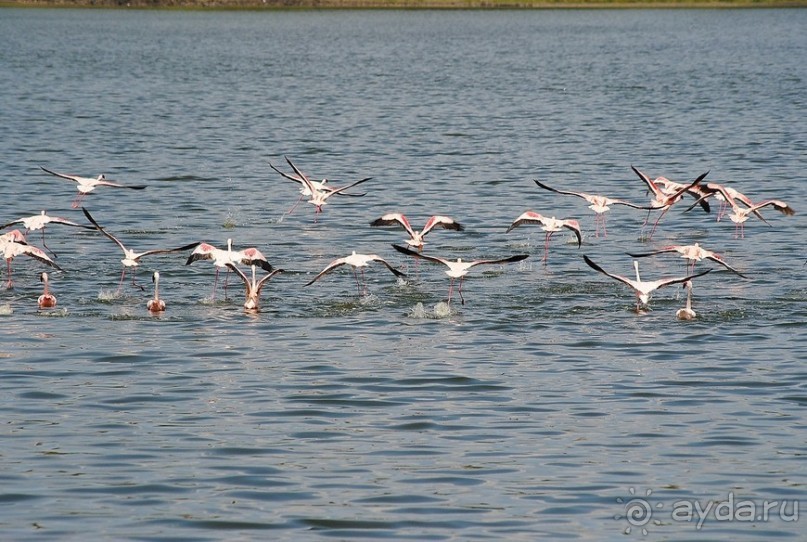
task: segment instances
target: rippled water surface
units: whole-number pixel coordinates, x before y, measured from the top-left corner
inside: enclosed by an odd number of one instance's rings
[[[50,225],[44,238],[64,272],[49,270],[58,308],[37,311],[41,263],[23,256],[13,260],[14,289],[0,291],[1,539],[85,540],[88,532],[107,540],[603,539],[738,540],[804,539],[804,527],[793,516],[806,501],[807,297],[805,257],[807,13],[803,10],[200,13],[2,9],[0,13],[2,223],[41,211],[86,224],[82,211],[71,208],[75,187],[38,167],[147,185],[146,191],[100,188],[83,201],[98,223],[137,251],[197,242],[258,248],[285,272],[265,284],[260,314],[244,314],[241,281],[222,275],[213,298],[214,267],[207,260],[185,265],[188,252],[144,256],[136,277],[144,292],[126,278],[119,292],[121,249],[96,231]],[[756,200],[783,198],[797,211],[791,218],[765,207],[769,226],[753,217],[738,240],[731,221],[677,205],[663,218],[651,240],[643,211],[616,205],[609,214],[607,237],[595,235],[594,216],[584,200],[540,190],[533,178],[560,189],[605,194],[643,204],[649,199],[631,167],[684,182],[709,170],[708,181],[730,184]],[[723,255],[747,280],[705,260],[695,270],[714,269],[694,282],[695,321],[675,320],[687,297],[679,285],[660,290],[642,315],[629,288],[587,267],[584,254],[610,272],[633,276],[631,253],[696,242]],[[453,216],[466,230],[429,233],[423,254],[468,259],[530,254],[520,263],[475,267],[447,306],[449,280],[441,266],[394,252],[404,230],[368,224],[391,210],[405,213],[419,228],[432,213]],[[361,198],[334,196],[318,217],[304,201],[289,215],[299,189],[268,166],[291,172],[284,155],[310,175],[338,186],[368,176]],[[401,281],[377,263],[366,270],[367,294],[359,296],[351,269],[340,268],[304,288],[330,261],[354,251],[377,254],[409,274]],[[525,210],[580,220],[582,248],[567,230],[554,235],[544,263],[544,233],[536,224],[506,229]],[[666,254],[640,260],[644,278],[684,275],[686,260]],[[146,311],[155,269],[169,309],[159,317]],[[722,501],[724,515],[682,516],[685,503],[703,508]],[[742,516],[739,501],[758,507]],[[41,231],[27,237],[41,248]],[[765,518],[762,506],[779,502]]]

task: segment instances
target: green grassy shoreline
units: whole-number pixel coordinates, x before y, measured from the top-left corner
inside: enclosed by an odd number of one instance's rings
[[[807,0],[0,0],[0,7],[121,8],[148,9],[197,9],[220,10],[280,10],[303,9],[538,9],[581,8],[762,8],[785,7],[807,7]]]

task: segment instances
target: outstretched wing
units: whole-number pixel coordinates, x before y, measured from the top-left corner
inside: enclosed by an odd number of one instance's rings
[[[146,251],[139,254],[137,258],[140,258],[147,255],[160,254],[179,252],[194,249],[202,243],[197,241],[180,247],[168,249],[155,249]]]
[[[335,260],[330,263],[317,275],[311,280],[303,286],[308,286],[318,280],[323,276],[335,269],[341,266],[346,264],[347,258],[340,258]]]
[[[646,283],[656,289],[679,283],[683,283],[704,275],[710,273],[713,269],[708,269],[704,271],[699,273],[684,277],[667,278],[654,281]]]
[[[402,213],[388,213],[370,223],[370,226],[376,227],[380,226],[397,225],[405,229],[410,236],[414,238],[415,234],[407,218]]]
[[[581,230],[579,224],[577,220],[570,219],[564,221],[563,227],[573,231],[577,238],[578,242],[578,248],[580,248],[582,244],[582,237]]]
[[[513,222],[508,228],[505,233],[507,233],[523,224],[532,223],[543,223],[545,219],[541,214],[531,211],[526,211],[516,219]]]
[[[90,214],[88,210],[84,207],[81,208],[83,212],[87,218],[93,225],[98,230],[104,235],[110,239],[114,242],[126,253],[127,249],[121,241],[101,227]]]
[[[589,194],[569,191],[565,191],[556,189],[544,184],[539,181],[534,179],[534,182],[540,187],[546,190],[554,192],[559,194],[575,196],[581,198],[588,200],[590,196]]]
[[[587,264],[592,268],[597,271],[609,277],[625,284],[634,289],[636,289],[636,283],[630,279],[623,276],[610,273],[606,271],[597,264],[590,259],[587,255],[583,255],[584,259]]]
[[[529,257],[529,255],[523,254],[518,255],[514,255],[509,257],[498,259],[494,259],[476,260],[471,263],[469,267],[473,267],[479,265],[494,264],[498,264],[514,262],[521,261]]]
[[[431,229],[439,228],[457,231],[463,231],[464,227],[453,219],[449,217],[440,215],[434,215],[429,218],[424,226],[421,234],[425,236]]]
[[[420,253],[409,249],[405,247],[393,244],[392,247],[399,252],[405,254],[437,263],[440,263],[445,265],[449,265],[449,261],[439,257],[436,257]]]
[[[389,269],[395,276],[400,277],[406,277],[406,274],[400,271],[387,262],[386,260],[375,254],[372,254],[368,257],[373,260],[381,263]]]

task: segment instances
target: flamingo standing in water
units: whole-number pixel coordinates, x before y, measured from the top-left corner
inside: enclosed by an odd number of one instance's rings
[[[40,214],[21,218],[7,223],[1,226],[0,229],[4,229],[14,224],[22,224],[26,229],[26,234],[31,231],[42,230],[42,246],[51,253],[55,259],[56,253],[45,244],[45,226],[50,223],[90,229],[95,229],[90,226],[79,224],[61,217],[47,215],[45,210],[42,210]]]
[[[394,267],[381,257],[374,254],[357,254],[354,250],[351,255],[333,260],[317,275],[303,286],[308,286],[318,280],[326,274],[343,265],[350,265],[353,269],[359,295],[362,295],[362,284],[363,286],[363,291],[366,295],[367,290],[366,281],[364,274],[365,269],[372,262],[378,262],[382,264],[397,277],[405,277],[405,274]],[[357,270],[360,269],[362,274],[362,280],[360,285]]]
[[[159,313],[164,312],[166,308],[166,304],[164,300],[159,298],[159,283],[160,275],[158,271],[154,271],[152,276],[152,280],[154,284],[154,297],[147,302],[147,308],[149,312],[154,313]]]
[[[44,285],[44,290],[43,294],[38,297],[38,308],[52,308],[56,306],[57,300],[55,296],[49,292],[49,278],[47,272],[41,272],[40,275],[40,280]]]
[[[687,295],[686,306],[676,311],[676,318],[680,320],[691,320],[695,319],[697,315],[691,305],[692,285],[692,281],[687,281],[683,284],[687,290]]]
[[[256,280],[256,264],[251,264],[252,275],[251,279],[242,271],[232,263],[227,263],[227,267],[233,271],[241,278],[245,285],[246,289],[246,297],[244,305],[245,312],[255,313],[260,312],[259,299],[264,284],[277,274],[284,272],[284,269],[274,269],[259,280]]]
[[[546,217],[538,213],[531,211],[526,211],[515,220],[508,228],[506,233],[508,233],[513,229],[523,224],[536,223],[541,224],[542,230],[546,232],[545,241],[545,251],[543,261],[546,263],[548,256],[550,238],[555,232],[559,231],[564,227],[574,232],[578,242],[578,248],[580,248],[582,241],[581,229],[577,220],[569,219],[557,219],[554,217]]]
[[[660,187],[657,182],[653,181],[644,173],[631,165],[632,169],[647,186],[653,196],[651,203],[652,209],[658,209],[662,211],[655,222],[648,239],[651,239],[661,218],[668,212],[672,205],[681,200],[684,193],[691,192],[708,175],[708,171],[698,177],[690,185],[684,185],[671,193],[667,192]],[[700,202],[707,205],[705,208],[708,212],[708,204],[704,199]],[[649,218],[650,211],[648,211],[648,216],[645,221],[645,226]]]
[[[743,278],[748,278],[724,261],[722,256],[712,251],[703,248],[697,242],[693,245],[673,245],[662,247],[661,249],[648,253],[637,254],[635,253],[628,253],[629,256],[636,258],[649,256],[666,253],[677,252],[684,258],[688,260],[687,267],[688,272],[694,273],[694,268],[696,263],[704,259],[708,259],[721,265]]]
[[[268,272],[272,272],[273,268],[264,255],[256,247],[251,247],[237,251],[232,249],[232,238],[227,238],[227,249],[220,249],[206,242],[202,242],[195,248],[186,261],[186,266],[194,262],[203,259],[212,261],[216,269],[212,296],[215,297],[219,272],[220,268],[227,268],[228,272],[231,268],[227,265],[239,263],[246,265],[256,265]],[[227,285],[225,276],[225,297]]]
[[[319,185],[324,187],[318,189],[308,177],[294,165],[292,161],[286,157],[285,159],[295,172],[296,177],[285,174],[270,164],[273,169],[285,177],[297,182],[301,181],[310,194],[309,203],[315,206],[315,222],[317,217],[322,211],[322,207],[328,203],[328,199],[333,196],[338,194],[342,194],[347,190],[355,186],[371,179],[371,177],[364,178],[348,185],[337,188],[325,187],[321,184]]]
[[[637,298],[636,312],[641,312],[641,305],[648,306],[651,295],[654,291],[663,287],[688,281],[711,272],[711,269],[695,274],[684,277],[667,278],[654,281],[642,281],[639,274],[639,266],[638,261],[634,260],[634,265],[636,276],[636,281],[620,275],[613,274],[606,271],[590,259],[584,254],[584,261],[591,267],[597,271],[629,286],[634,292]]]
[[[306,176],[292,175],[281,171],[269,162],[271,168],[285,178],[291,180],[300,184],[300,197],[286,213],[290,215],[304,198],[313,196],[312,192],[305,181]],[[328,179],[324,178],[320,181],[316,181],[308,179],[315,190],[327,192],[334,189],[327,185]],[[357,197],[362,197],[366,195],[365,193],[354,194],[350,193],[341,193],[339,195]],[[294,169],[299,171],[298,167]],[[288,158],[285,159],[290,162]]]
[[[429,232],[436,228],[440,228],[457,231],[463,231],[464,227],[453,219],[447,216],[435,215],[430,217],[425,224],[422,230],[416,231],[413,229],[408,219],[402,213],[387,213],[369,224],[374,227],[380,226],[397,225],[406,230],[410,238],[404,241],[408,246],[422,251],[423,247],[425,243],[424,238]]]
[[[78,194],[72,205],[72,208],[78,208],[83,200],[84,196],[93,191],[100,186],[105,186],[117,188],[124,188],[136,190],[146,189],[146,185],[125,185],[115,181],[107,180],[103,173],[94,178],[83,177],[75,175],[55,172],[40,166],[42,170],[57,177],[75,182],[77,185]]]
[[[99,225],[87,210],[82,206],[82,210],[87,218],[95,227],[99,231],[105,236],[117,244],[124,253],[124,258],[120,261],[123,265],[118,291],[120,292],[127,268],[132,266],[132,284],[144,290],[143,286],[135,282],[135,274],[141,258],[148,255],[169,253],[186,251],[195,248],[200,244],[198,241],[190,244],[175,248],[167,249],[158,249],[150,250],[138,253],[127,248],[122,242]]]
[[[559,194],[575,196],[584,199],[591,205],[587,207],[596,213],[595,222],[595,236],[599,237],[600,228],[602,229],[604,237],[607,237],[607,226],[606,228],[607,217],[606,213],[610,210],[610,206],[617,205],[622,205],[637,209],[648,210],[653,209],[653,207],[647,206],[643,206],[619,199],[616,199],[601,195],[595,195],[581,192],[565,191],[556,189],[544,184],[539,181],[534,179],[534,181],[539,187]]]
[[[449,268],[444,272],[451,278],[450,282],[447,305],[450,305],[454,282],[456,278],[459,278],[459,284],[458,291],[461,301],[464,306],[464,299],[462,295],[462,288],[464,276],[468,273],[470,269],[478,265],[499,264],[521,261],[530,256],[525,254],[496,259],[464,261],[460,258],[455,261],[448,260],[443,258],[426,255],[402,246],[392,244],[393,248],[401,253],[420,258],[447,266]]]
[[[58,270],[62,270],[44,251],[26,243],[23,233],[16,229],[1,235],[0,236],[0,250],[7,264],[7,278],[6,289],[13,289],[12,271],[11,264],[14,258],[21,255],[26,255],[42,262]]]

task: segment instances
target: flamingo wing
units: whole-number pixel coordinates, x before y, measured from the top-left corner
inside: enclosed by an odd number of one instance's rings
[[[544,223],[545,217],[539,214],[532,211],[526,211],[515,220],[513,222],[508,228],[505,233],[507,233],[523,224],[532,223]]]
[[[603,274],[627,285],[635,290],[639,290],[636,282],[623,276],[610,273],[606,271],[597,264],[591,260],[588,256],[584,255],[584,259],[587,264],[592,268],[597,271]]]
[[[400,213],[388,213],[375,220],[370,223],[370,226],[376,227],[380,226],[397,225],[401,226],[413,238],[415,237],[415,233],[411,225],[406,216]]]
[[[83,212],[87,218],[95,227],[99,231],[114,242],[126,253],[127,249],[123,243],[114,236],[108,232],[98,224],[85,207],[81,207]]]
[[[711,253],[707,255],[706,254],[706,258],[716,262],[731,271],[743,278],[748,278],[733,267],[728,264],[721,256],[715,253]]]
[[[368,255],[368,258],[374,261],[381,263],[385,266],[397,277],[406,277],[406,274],[400,271],[394,267],[383,258],[374,254],[370,254],[372,255]]]
[[[582,244],[582,236],[580,227],[578,221],[574,220],[565,220],[562,226],[574,232],[577,238],[578,244],[578,248],[580,248]]]
[[[450,266],[450,262],[445,259],[420,253],[409,249],[405,247],[393,244],[392,247],[399,252],[412,256],[436,263],[440,263],[444,265]]]
[[[138,255],[137,259],[141,258],[144,256],[149,255],[171,253],[184,251],[194,249],[200,245],[200,242],[197,241],[180,247],[167,249],[154,249],[143,252]]]
[[[57,265],[46,253],[40,249],[31,245],[21,243],[17,243],[21,245],[21,253],[31,257],[56,269],[62,271],[62,268]]]
[[[286,271],[283,269],[274,269],[259,280],[257,284],[257,290],[256,292],[259,297],[261,292],[261,291],[265,283],[267,282],[276,275]]]
[[[319,279],[326,274],[339,267],[347,263],[347,257],[341,258],[335,260],[330,263],[318,274],[314,278],[303,286],[308,286]]]
[[[529,255],[525,254],[520,254],[498,259],[492,259],[476,260],[470,263],[469,267],[480,265],[495,264],[500,264],[521,261],[529,257]]]
[[[463,231],[465,227],[450,217],[439,215],[434,215],[428,219],[422,231],[422,235],[426,235],[430,231],[435,228],[440,228],[457,231]]]
[[[565,191],[556,189],[544,184],[537,180],[533,179],[536,184],[543,189],[564,195],[570,195],[585,199],[588,201],[591,196],[589,194],[569,191]]]
[[[43,167],[44,166],[39,166],[42,170],[54,176],[58,177],[78,183],[82,182],[81,177],[75,175],[55,172]]]
[[[657,289],[671,285],[686,282],[698,277],[711,273],[712,269],[708,269],[699,273],[683,277],[666,278],[650,282],[645,282],[644,284],[653,289]]]

